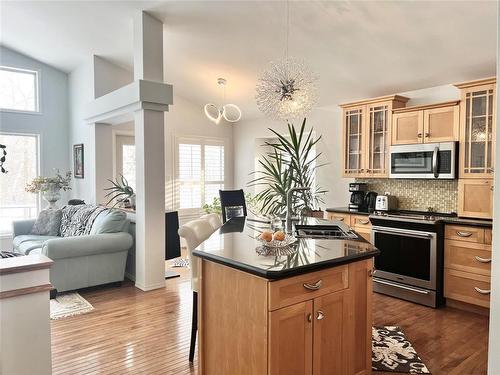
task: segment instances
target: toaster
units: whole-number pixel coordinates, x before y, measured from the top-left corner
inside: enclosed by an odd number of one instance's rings
[[[379,195],[376,197],[375,210],[378,211],[389,211],[396,210],[397,208],[397,199],[395,196],[391,196],[391,195],[387,193],[383,195]]]

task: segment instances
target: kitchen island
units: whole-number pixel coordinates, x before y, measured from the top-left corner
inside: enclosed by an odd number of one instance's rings
[[[242,219],[232,219],[193,252],[201,263],[199,304],[199,372],[206,375],[219,374],[287,374],[371,374],[371,306],[373,258],[379,251],[362,238],[348,240],[300,238],[289,250],[287,254],[273,255],[267,252],[255,238],[269,226],[261,222]]]

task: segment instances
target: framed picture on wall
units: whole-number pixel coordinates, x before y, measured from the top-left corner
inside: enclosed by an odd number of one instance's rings
[[[74,177],[83,179],[84,177],[84,144],[75,144],[73,147],[73,151],[74,171]]]

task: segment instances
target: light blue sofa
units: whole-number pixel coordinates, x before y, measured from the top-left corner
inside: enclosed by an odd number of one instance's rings
[[[50,280],[53,286],[60,292],[104,284],[123,281],[128,251],[133,245],[132,236],[128,233],[129,221],[124,212],[117,210],[108,210],[100,213],[92,224],[90,234],[71,237],[43,236],[30,234],[35,220],[14,221],[13,226],[14,239],[13,244],[13,251],[27,255],[39,253],[46,255],[55,262],[50,271]]]

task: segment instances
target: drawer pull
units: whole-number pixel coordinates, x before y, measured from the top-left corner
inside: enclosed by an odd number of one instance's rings
[[[363,225],[369,224],[370,222],[370,220],[359,220],[359,223]]]
[[[484,258],[477,256],[475,256],[475,260],[481,263],[491,263],[492,259],[490,258]]]
[[[307,320],[310,324],[312,321],[312,314],[310,313],[308,314],[307,315]]]
[[[489,295],[491,292],[491,290],[487,290],[481,289],[477,287],[474,287],[475,291],[481,294],[485,295]]]
[[[314,283],[315,284],[304,283],[303,286],[305,289],[312,290],[319,290],[321,288],[322,284],[322,280],[321,279]]]
[[[337,220],[340,221],[344,221],[344,217],[333,217]]]
[[[323,320],[325,316],[323,311],[319,310],[317,312],[317,320]]]
[[[473,234],[470,232],[466,232],[458,231],[456,232],[458,236],[463,237],[469,237]]]

